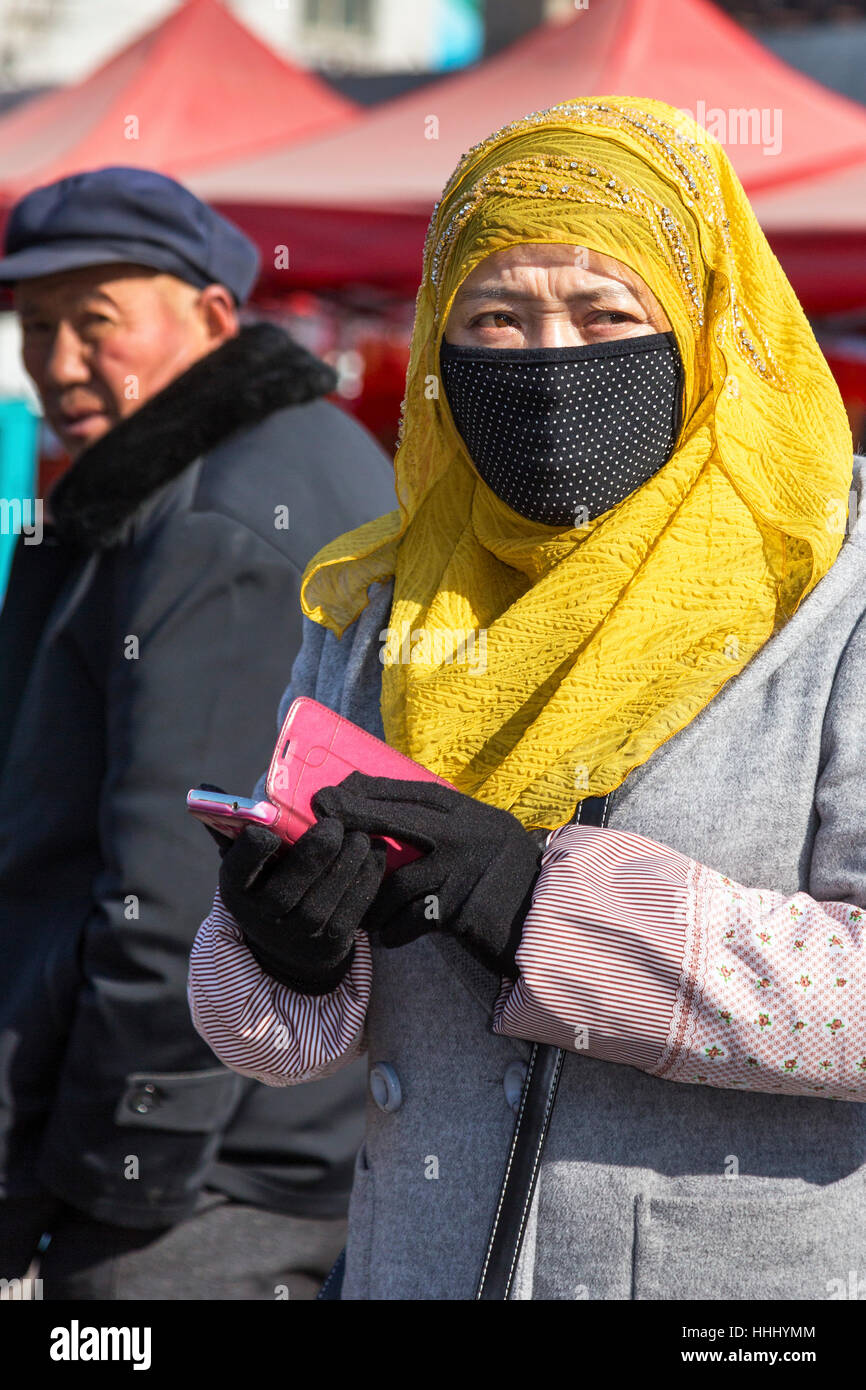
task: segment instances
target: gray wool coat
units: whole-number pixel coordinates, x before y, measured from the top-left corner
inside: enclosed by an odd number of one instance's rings
[[[856,1103],[677,1084],[625,1066],[570,1052],[566,1061],[514,1288],[513,1299],[672,1300],[821,1300],[837,1296],[853,1270],[866,1277],[866,1106]],[[866,458],[856,456],[847,536],[835,563],[791,620],[687,727],[655,751],[613,794],[609,825],[653,838],[750,886],[866,906]],[[504,1083],[510,1065],[528,1059],[530,1043],[491,1034],[491,1011],[500,983],[446,936],[430,935],[396,951],[374,948],[374,978],[367,1023],[369,1065],[387,1064],[399,1083],[399,1105],[385,1111],[368,1092],[366,1138],[354,1166],[344,1299],[473,1299],[514,1122]],[[388,626],[391,585],[373,585],[368,606],[341,639],[305,619],[305,636],[279,715],[297,695],[311,695],[380,737],[381,630]]]

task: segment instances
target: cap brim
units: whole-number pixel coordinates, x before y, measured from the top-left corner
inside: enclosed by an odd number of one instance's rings
[[[158,247],[142,247],[141,242],[128,245],[88,243],[65,243],[57,241],[44,243],[24,249],[0,259],[0,285],[10,286],[22,281],[98,265],[127,263],[178,274],[178,258]]]

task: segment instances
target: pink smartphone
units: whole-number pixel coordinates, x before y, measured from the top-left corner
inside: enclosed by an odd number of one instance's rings
[[[186,801],[187,809],[198,819],[230,838],[236,838],[246,824],[258,824],[273,828],[279,814],[278,808],[266,800],[256,802],[252,799],[218,792],[200,787],[189,790]]]
[[[301,697],[294,701],[286,716],[276,744],[266,780],[266,802],[194,789],[187,796],[187,809],[223,833],[236,836],[247,823],[265,824],[289,843],[294,843],[316,819],[310,803],[314,794],[322,787],[340,784],[352,771],[402,780],[430,781],[453,785],[311,698]],[[382,836],[387,848],[386,863],[389,872],[421,855],[416,847]]]

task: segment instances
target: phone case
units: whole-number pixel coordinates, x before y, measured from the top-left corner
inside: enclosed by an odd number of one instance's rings
[[[354,771],[393,779],[437,782],[447,786],[451,784],[356,725],[309,697],[298,697],[288,710],[273,754],[266,781],[266,795],[280,812],[272,828],[291,844],[298,839],[317,819],[310,805],[313,794],[322,787],[337,785]],[[390,871],[420,856],[418,848],[382,836],[387,849],[386,864]]]
[[[190,813],[205,824],[230,838],[237,838],[247,824],[257,824],[273,829],[279,814],[278,808],[267,801],[255,802],[251,799],[215,793],[201,787],[190,789],[187,795],[187,808]]]

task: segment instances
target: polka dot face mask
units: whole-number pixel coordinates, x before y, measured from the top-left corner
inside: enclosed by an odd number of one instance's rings
[[[442,379],[452,416],[479,476],[503,502],[525,518],[552,525],[575,527],[608,511],[656,473],[673,454],[680,426],[683,371],[673,332],[612,340],[580,347],[548,349],[502,349],[456,346],[443,341],[439,350]]]

